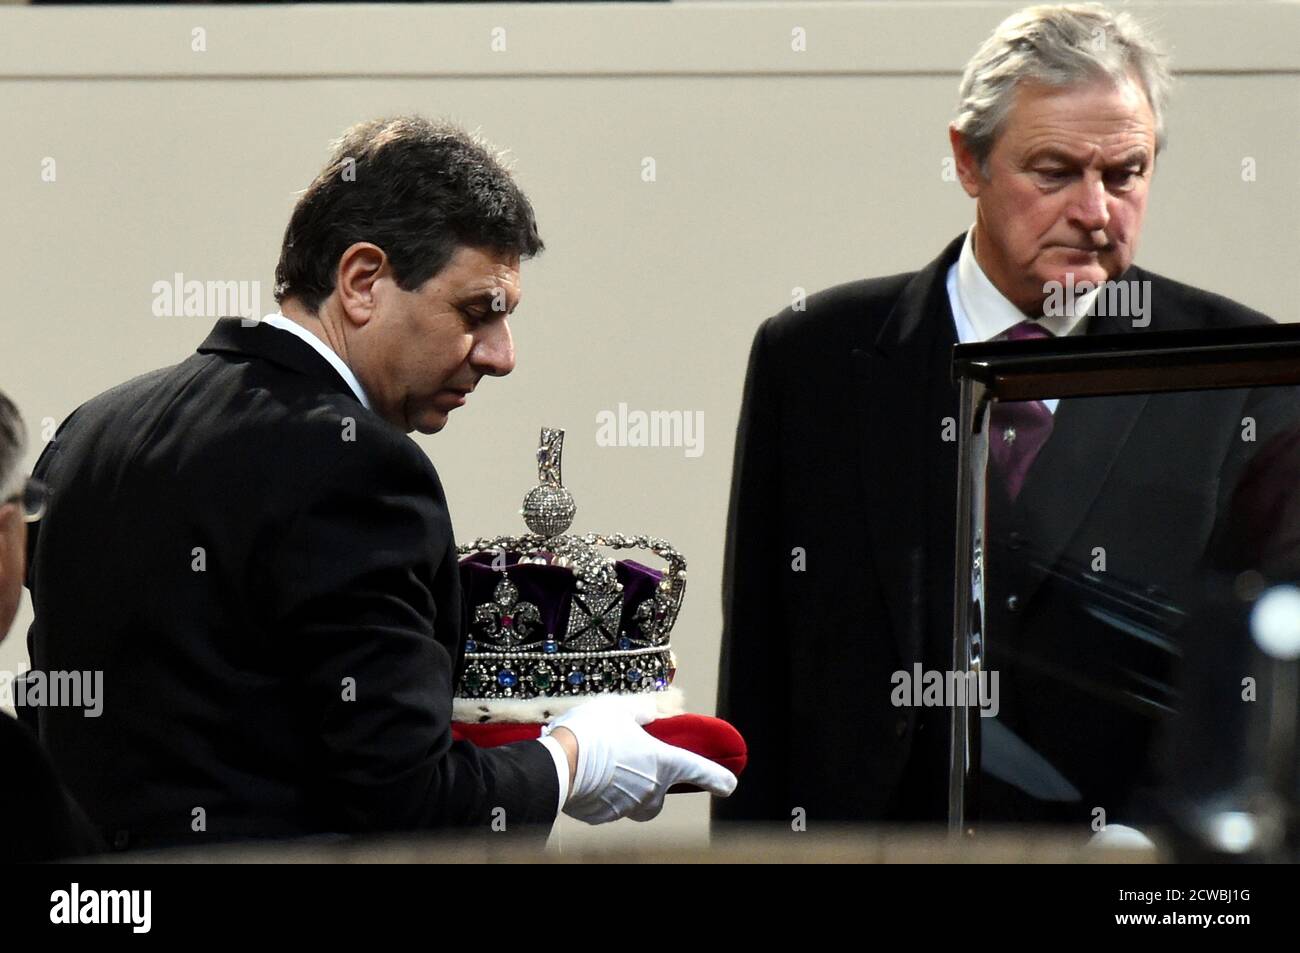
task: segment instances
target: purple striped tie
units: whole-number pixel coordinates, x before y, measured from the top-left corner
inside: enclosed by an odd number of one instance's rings
[[[1043,401],[1020,402],[996,402],[991,412],[990,450],[995,464],[1005,480],[1011,499],[1017,499],[1028,471],[1052,432],[1054,417]],[[1006,340],[1023,340],[1054,336],[1034,321],[1026,320],[1012,327],[1005,335]]]

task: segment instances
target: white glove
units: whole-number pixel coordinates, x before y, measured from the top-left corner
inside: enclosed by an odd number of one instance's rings
[[[1117,824],[1107,824],[1102,830],[1094,833],[1087,843],[1087,847],[1101,848],[1139,849],[1156,847],[1152,840],[1139,830],[1128,826]]]
[[[544,737],[560,726],[570,729],[578,741],[578,757],[572,789],[563,809],[566,814],[593,825],[625,817],[645,822],[660,814],[668,788],[677,783],[690,783],[719,796],[729,796],[737,784],[735,775],[706,758],[656,739],[640,727],[656,717],[653,698],[645,694],[597,699],[574,708],[542,728]]]

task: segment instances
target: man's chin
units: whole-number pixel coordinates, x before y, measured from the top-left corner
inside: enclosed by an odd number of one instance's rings
[[[1108,280],[1107,272],[1101,268],[1080,268],[1061,271],[1052,271],[1042,274],[1040,286],[1043,292],[1042,305],[1046,314],[1048,308],[1060,308],[1064,306],[1076,296],[1082,295]]]
[[[1047,292],[1049,284],[1061,287],[1077,286],[1085,282],[1095,286],[1103,283],[1111,277],[1105,264],[1101,262],[1074,264],[1068,266],[1051,268],[1043,271],[1043,289]]]
[[[412,429],[424,435],[434,434],[442,430],[448,422],[449,417],[446,412],[433,409],[429,409],[422,412],[412,423]]]
[[[1112,255],[1105,254],[1099,255],[1062,248],[1052,248],[1047,256],[1047,261],[1040,261],[1038,269],[1045,287],[1050,281],[1063,287],[1087,282],[1097,286],[1116,276],[1115,269],[1118,264]]]

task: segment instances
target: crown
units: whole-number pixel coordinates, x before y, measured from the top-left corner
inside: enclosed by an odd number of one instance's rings
[[[605,534],[565,535],[576,515],[576,502],[560,478],[564,430],[542,428],[537,454],[538,484],[526,493],[521,513],[531,534],[482,538],[458,547],[462,587],[470,612],[464,668],[457,685],[454,718],[461,721],[536,720],[595,695],[669,691],[677,666],[668,640],[685,594],[686,561],[666,540],[644,535]],[[665,561],[661,571],[629,559],[614,560],[600,550],[643,550]]]

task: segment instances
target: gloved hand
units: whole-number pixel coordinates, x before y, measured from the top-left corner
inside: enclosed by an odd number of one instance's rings
[[[1109,848],[1132,849],[1155,848],[1153,841],[1140,830],[1122,824],[1107,824],[1099,831],[1093,834],[1086,846],[1092,848]]]
[[[566,814],[594,825],[626,817],[645,822],[660,814],[667,791],[674,784],[687,781],[719,796],[728,796],[738,783],[734,774],[700,755],[666,744],[640,728],[655,718],[656,712],[653,698],[643,694],[598,699],[575,708],[542,727],[543,736],[562,726],[572,731],[578,742],[578,757],[572,789],[563,809]]]

